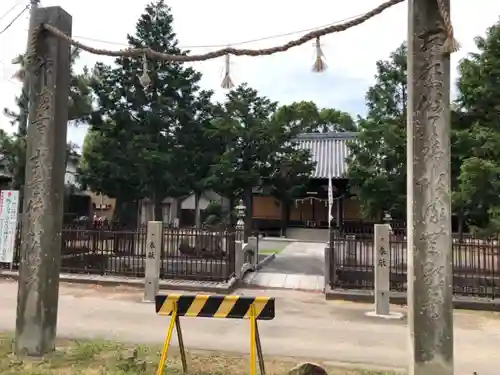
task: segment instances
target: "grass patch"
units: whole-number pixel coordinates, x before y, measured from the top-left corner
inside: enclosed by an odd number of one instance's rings
[[[91,341],[59,340],[57,350],[41,360],[19,359],[12,353],[13,343],[12,336],[0,334],[0,374],[6,375],[126,375],[155,374],[160,356],[160,346],[152,345],[140,345],[134,346],[108,341]],[[238,375],[249,374],[248,357],[229,354],[204,352],[187,353],[189,374],[194,375]],[[271,375],[284,375],[299,361],[276,359],[266,359],[266,374]],[[182,375],[182,366],[177,348],[170,348],[166,366],[166,375]],[[327,367],[328,375],[375,375],[380,373]]]
[[[260,250],[259,248],[259,254],[264,255],[269,255],[276,254],[280,253],[283,249],[268,249]]]

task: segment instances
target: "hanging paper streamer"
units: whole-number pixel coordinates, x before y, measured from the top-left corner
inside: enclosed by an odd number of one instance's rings
[[[327,68],[327,64],[326,64],[324,55],[322,49],[321,50],[320,37],[316,38],[315,47],[316,53],[315,51],[316,58],[315,56],[315,61],[313,67],[313,72],[322,72],[326,70]]]
[[[329,228],[331,227],[331,223],[333,219],[332,209],[334,201],[333,194],[333,187],[331,173],[328,180],[328,211],[329,213],[328,218]]]
[[[313,201],[325,202],[327,205],[328,200],[320,198],[314,197],[308,197],[300,199],[295,199],[296,208],[299,203],[302,204],[305,202],[309,202],[309,204],[313,205]]]
[[[225,70],[224,77],[221,84],[221,87],[225,89],[230,89],[234,87],[234,85],[230,77],[230,56],[228,53],[225,57]]]
[[[146,55],[143,55],[143,72],[139,79],[140,84],[145,88],[149,86],[151,82],[151,80],[148,74],[148,67]]]

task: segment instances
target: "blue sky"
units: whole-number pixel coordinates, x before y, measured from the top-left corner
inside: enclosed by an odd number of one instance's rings
[[[373,81],[376,61],[387,57],[406,37],[407,5],[406,1],[388,10],[381,15],[351,30],[321,38],[329,69],[321,74],[311,72],[314,50],[312,42],[281,54],[255,58],[245,57],[231,58],[232,80],[237,84],[245,82],[270,98],[284,104],[300,100],[312,100],[322,107],[332,107],[355,114],[364,114],[364,94]],[[328,0],[310,0],[303,2],[256,0],[249,2],[239,2],[227,0],[166,0],[172,8],[175,29],[181,46],[189,47],[196,54],[216,49],[213,45],[230,45],[243,41],[309,29],[329,24],[361,14],[380,4],[383,0],[334,1]],[[42,0],[42,6],[60,5],[73,16],[73,36],[80,41],[98,48],[121,49],[126,41],[126,33],[134,33],[135,23],[148,1],[88,0],[84,2],[72,0]],[[500,14],[500,0],[452,0],[452,18],[457,38],[464,48],[452,57],[452,80],[456,79],[456,63],[468,53],[475,50],[473,40],[475,36],[484,34],[485,29],[497,21]],[[10,78],[17,68],[10,61],[25,49],[28,19],[26,13],[6,32],[0,36],[0,108],[13,107],[15,95],[19,93],[21,84]],[[225,93],[220,87],[224,63],[223,58],[191,65],[203,73],[202,87],[216,91],[216,99],[221,100]],[[0,17],[17,2],[18,7],[0,22],[0,31],[25,6],[27,0],[2,0],[0,7]],[[241,45],[245,48],[261,48],[284,43],[303,34],[299,32],[295,34]],[[87,126],[69,128],[68,139],[81,145],[86,132]],[[96,61],[113,61],[83,53],[78,66],[93,66]],[[10,132],[15,131],[4,116],[0,114],[0,127]]]

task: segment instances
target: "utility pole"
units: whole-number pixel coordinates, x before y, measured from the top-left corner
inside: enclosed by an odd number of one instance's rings
[[[65,158],[60,156],[65,154],[68,116],[68,95],[70,75],[70,46],[68,41],[46,32],[39,34],[34,41],[37,49],[29,52],[37,55],[30,57],[27,68],[34,72],[29,79],[29,112],[30,123],[28,127],[26,161],[26,178],[24,192],[24,209],[21,246],[21,257],[18,286],[15,347],[17,355],[40,356],[54,350],[57,325],[62,231],[65,164]],[[71,36],[72,26],[72,17],[59,7],[37,8],[33,15],[33,25],[48,24],[54,26],[66,35]]]
[[[408,73],[407,156],[407,198],[408,296],[410,359],[409,375],[453,375],[452,248],[451,223],[450,144],[450,55],[444,51],[445,40],[453,33],[449,20],[450,0],[409,0],[408,19]],[[448,18],[446,26],[443,14]]]

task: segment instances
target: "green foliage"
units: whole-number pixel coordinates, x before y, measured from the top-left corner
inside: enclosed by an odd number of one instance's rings
[[[22,182],[17,175],[19,168],[19,164],[25,164],[25,152],[26,154],[25,137],[21,138],[15,135],[10,135],[0,128],[0,155],[1,159],[0,162],[4,173],[14,177],[11,183],[11,188],[16,190],[22,188]]]
[[[281,202],[282,235],[285,235],[289,205],[294,198],[304,193],[310,180],[310,176],[315,166],[311,159],[310,151],[297,148],[297,138],[300,134],[308,132],[331,131],[341,131],[346,130],[338,122],[331,122],[331,128],[322,127],[326,123],[321,121],[320,113],[313,102],[300,102],[279,107],[273,117],[273,122],[278,124],[282,138],[279,143],[280,145],[274,161],[274,170],[265,183],[267,190],[277,199]],[[342,117],[344,113],[331,109],[323,109],[323,113],[332,115],[337,114]],[[353,120],[349,115],[345,114],[351,121]]]
[[[218,191],[227,197],[234,199],[239,196],[244,196],[247,212],[246,222],[248,235],[252,225],[252,188],[261,187],[269,188],[276,194],[281,194],[281,198],[285,199],[293,193],[291,190],[294,184],[301,182],[310,175],[312,166],[309,161],[310,156],[308,152],[296,149],[294,139],[305,129],[303,124],[283,115],[286,110],[276,112],[277,104],[264,97],[260,96],[257,91],[244,84],[229,92],[221,114],[216,121],[216,129],[212,134],[226,146],[212,169]]]
[[[28,104],[28,98],[27,93],[23,91],[20,96],[16,97],[17,110],[4,109],[4,114],[9,118],[12,125],[18,126],[18,130],[15,134],[11,136],[4,134],[0,135],[0,151],[9,162],[8,165],[9,171],[13,178],[11,188],[21,191],[24,185],[26,157],[26,145],[27,127],[22,118],[27,118]],[[89,85],[91,77],[90,73],[85,69],[81,74],[74,71],[74,64],[79,57],[79,49],[72,49],[71,54],[71,63],[68,112],[68,120],[74,124],[78,124],[87,120],[92,110],[92,93]],[[16,75],[20,78],[25,77],[26,62],[24,56],[20,55],[17,60],[20,66]]]
[[[161,201],[168,196],[174,196],[184,193],[188,186],[181,184],[187,181],[192,184],[192,177],[184,175],[187,161],[182,147],[190,148],[194,145],[183,132],[192,135],[196,132],[196,140],[200,139],[200,127],[210,122],[205,110],[209,103],[210,93],[199,93],[198,83],[201,77],[199,73],[178,63],[148,59],[148,72],[151,82],[147,88],[142,87],[139,80],[144,64],[136,59],[120,58],[115,61],[116,68],[97,63],[94,71],[97,78],[91,85],[98,99],[99,112],[91,121],[94,131],[99,133],[100,142],[91,142],[84,152],[82,168],[82,179],[91,188],[120,199],[127,200],[149,197],[155,204],[155,216],[157,220],[162,220]],[[148,5],[137,23],[135,35],[128,37],[130,47],[147,47],[173,54],[181,54],[172,26],[173,17],[168,6],[162,0]],[[92,149],[92,143],[99,144]],[[105,175],[102,171],[111,172]]]
[[[195,221],[196,227],[200,227],[201,223],[201,212],[199,206],[200,198],[203,192],[214,187],[215,181],[212,175],[212,169],[214,164],[225,149],[224,145],[218,137],[208,136],[216,130],[216,123],[214,120],[214,113],[217,109],[211,102],[213,92],[201,91],[195,99],[191,107],[191,111],[185,118],[182,125],[175,134],[177,149],[176,147],[175,159],[177,164],[185,167],[179,175],[179,191],[189,194],[194,192],[195,202]]]
[[[279,107],[275,115],[275,119],[280,122],[292,124],[301,127],[302,132],[306,133],[311,132],[329,132],[356,131],[356,125],[353,119],[348,113],[330,108],[319,109],[314,102],[306,101],[302,101]]]
[[[225,215],[222,205],[218,202],[211,202],[207,207],[204,212],[205,217],[204,224],[207,225],[211,225],[211,226],[220,224],[224,221]]]
[[[348,161],[349,165],[348,176],[351,190],[360,200],[362,211],[365,217],[378,218],[385,211],[390,212],[393,217],[401,218],[405,215],[406,195],[406,171],[406,111],[407,89],[406,76],[407,66],[406,61],[407,49],[405,45],[401,45],[396,51],[391,54],[388,61],[377,61],[376,83],[368,90],[366,97],[368,112],[366,119],[360,119],[358,126],[358,136],[357,140],[349,144],[351,155]]]
[[[120,132],[116,137],[106,137],[107,134],[95,129],[90,129],[85,138],[82,150],[82,154],[78,170],[79,182],[84,186],[89,188],[98,193],[102,193],[112,197],[120,198],[126,201],[132,201],[141,198],[140,191],[141,193],[140,179],[133,167],[134,161],[130,159],[134,154],[135,150],[132,144],[127,142],[128,136],[125,131]],[[127,168],[127,162],[130,163]]]
[[[487,233],[500,232],[500,187],[498,180],[500,169],[500,126],[498,122],[498,116],[500,105],[500,22],[488,29],[485,37],[477,37],[475,41],[479,52],[471,54],[459,64],[460,76],[457,83],[459,94],[456,102],[458,109],[458,120],[453,149],[460,158],[460,166],[456,191],[454,195],[456,203],[470,226],[478,228]]]
[[[223,106],[222,112],[216,120],[216,128],[209,135],[221,140],[225,146],[225,150],[220,156],[212,170],[216,181],[217,190],[227,197],[234,198],[242,195],[245,190],[261,186],[265,178],[270,175],[273,169],[272,159],[279,144],[279,125],[275,122],[271,121],[271,117],[276,109],[277,104],[264,97],[259,96],[257,91],[243,84],[228,92],[227,99]],[[252,202],[246,202],[247,208]]]
[[[452,156],[451,165],[453,211],[459,217],[460,229],[464,222],[487,233],[499,231],[500,187],[496,181],[500,171],[500,128],[497,117],[500,106],[500,28],[498,24],[488,29],[486,38],[475,38],[479,53],[471,54],[459,64],[460,76],[457,83],[459,93],[451,115],[452,124],[451,145]],[[360,133],[358,140],[350,145],[352,155],[349,161],[349,174],[351,189],[359,197],[364,215],[376,218],[384,211],[389,211],[393,217],[404,217],[405,210],[406,144],[406,48],[402,45],[388,60],[377,62],[377,82],[367,93],[368,116],[358,124]]]

